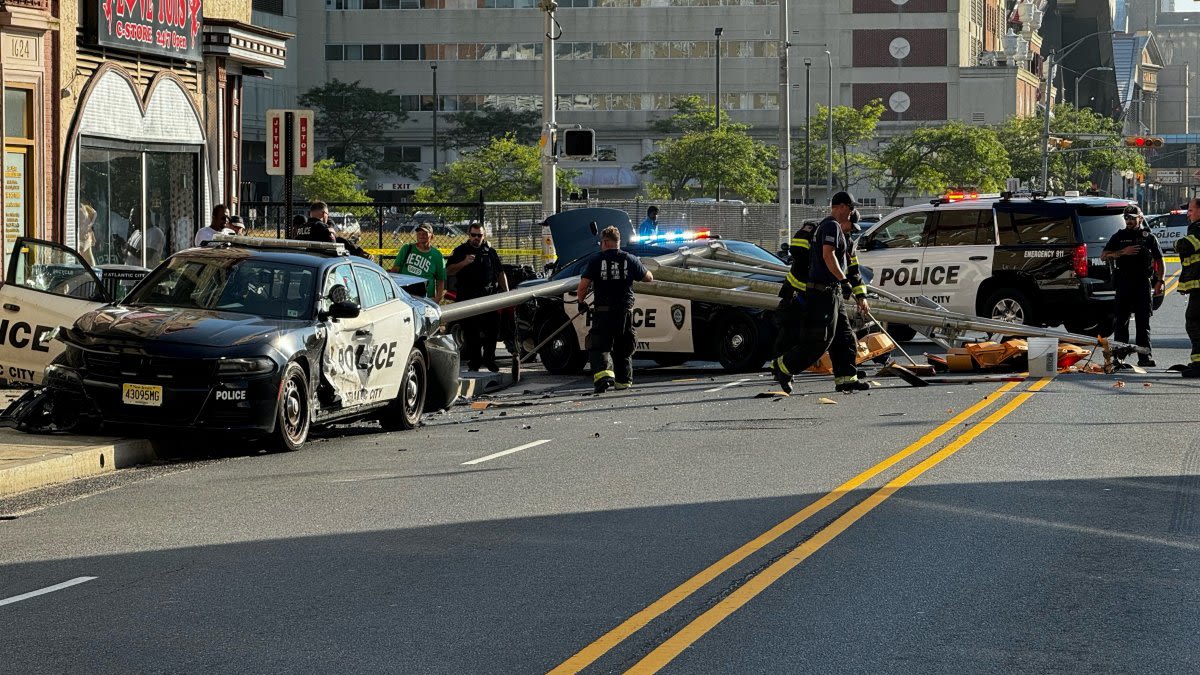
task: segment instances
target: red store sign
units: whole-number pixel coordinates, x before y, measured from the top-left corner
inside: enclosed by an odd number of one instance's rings
[[[97,41],[100,45],[192,61],[202,61],[201,48],[204,0],[93,0],[95,9],[95,21]]]

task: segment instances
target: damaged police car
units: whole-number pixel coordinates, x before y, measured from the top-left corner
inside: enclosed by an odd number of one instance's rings
[[[53,259],[60,268],[71,251],[48,242],[18,241],[5,288],[0,289],[6,311],[13,311],[12,294],[26,293],[24,318],[39,325],[24,342],[31,347],[20,361],[29,381],[41,380],[44,389],[27,395],[7,412],[22,427],[76,428],[102,422],[136,426],[147,430],[190,429],[271,437],[278,448],[293,451],[303,444],[314,425],[376,418],[386,430],[416,427],[423,410],[446,408],[458,394],[458,355],[452,338],[438,332],[441,312],[433,302],[411,296],[401,288],[408,280],[394,278],[373,262],[351,256],[338,244],[221,237],[207,246],[179,252],[160,265],[119,302],[103,304],[100,296],[64,297],[67,286],[36,288],[20,281],[40,274],[45,261]],[[37,319],[46,307],[65,303],[83,315],[72,321],[59,314]],[[86,262],[75,260],[76,278],[92,275]],[[0,348],[6,367],[14,356]]]

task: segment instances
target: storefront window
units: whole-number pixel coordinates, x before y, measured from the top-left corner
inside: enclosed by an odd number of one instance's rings
[[[3,214],[3,237],[5,256],[12,251],[15,240],[20,236],[30,234],[33,189],[31,163],[34,140],[32,136],[32,90],[20,88],[4,88],[4,129],[5,143],[2,166],[3,172],[4,209]]]
[[[174,252],[190,247],[196,230],[198,152],[121,149],[83,145],[80,150],[77,233],[78,249],[85,258],[98,264],[126,264],[153,267]],[[149,228],[141,227],[144,219]]]

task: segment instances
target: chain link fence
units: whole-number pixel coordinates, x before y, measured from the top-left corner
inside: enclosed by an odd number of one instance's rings
[[[540,202],[478,202],[453,203],[330,203],[330,220],[341,236],[364,248],[384,267],[389,267],[400,248],[415,241],[416,225],[429,222],[433,229],[433,245],[449,256],[453,249],[466,241],[469,225],[483,223],[489,240],[505,264],[520,268],[527,274],[540,272],[548,261],[543,254],[542,211]],[[658,231],[698,232],[707,230],[710,235],[752,242],[774,253],[792,234],[781,230],[778,204],[745,204],[733,202],[650,201],[638,200],[563,201],[563,211],[591,207],[615,208],[626,211],[635,226],[644,219],[649,205],[658,206]],[[272,238],[286,237],[293,216],[307,216],[307,204],[296,205],[294,213],[287,213],[286,205],[279,202],[245,204],[249,216],[247,235]],[[819,220],[828,214],[828,207],[792,205],[793,230],[806,220]],[[863,217],[884,216],[897,207],[861,207]]]

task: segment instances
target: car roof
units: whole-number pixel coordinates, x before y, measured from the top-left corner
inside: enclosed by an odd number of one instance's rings
[[[1116,198],[1089,196],[1068,197],[1060,196],[1049,196],[1042,198],[1015,197],[1008,199],[998,196],[982,196],[975,198],[944,200],[933,200],[929,203],[914,205],[900,209],[890,215],[903,211],[915,210],[924,208],[947,209],[967,209],[983,207],[990,207],[1000,204],[1039,204],[1060,205],[1064,204],[1075,205],[1097,208],[1123,208],[1132,203],[1128,200]]]
[[[342,262],[358,262],[378,267],[374,262],[366,259],[350,256],[343,246],[329,243],[218,235],[209,245],[187,249],[176,254],[191,257],[228,257],[230,249],[248,253],[248,257],[255,259],[318,268]]]

